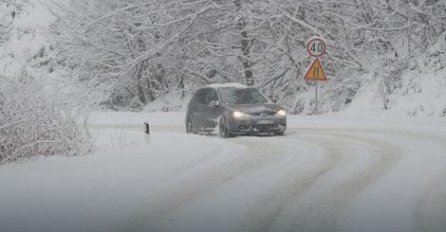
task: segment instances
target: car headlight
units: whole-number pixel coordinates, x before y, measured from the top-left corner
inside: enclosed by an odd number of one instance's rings
[[[244,118],[249,117],[249,115],[245,113],[239,111],[235,111],[234,113],[233,111],[233,117],[236,118]]]
[[[284,117],[286,116],[286,111],[284,110],[279,110],[276,114],[277,116]]]

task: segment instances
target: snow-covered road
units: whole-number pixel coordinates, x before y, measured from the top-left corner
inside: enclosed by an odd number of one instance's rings
[[[0,168],[0,231],[446,231],[446,125],[441,119],[417,120],[360,119],[344,116],[290,117],[286,135],[279,137],[241,137],[222,139],[215,136],[186,135],[183,130],[183,113],[122,114],[97,114],[92,117],[91,126],[99,151],[93,155],[72,158],[54,157],[42,160],[4,166]],[[150,118],[152,135],[146,137],[142,132],[142,122]]]

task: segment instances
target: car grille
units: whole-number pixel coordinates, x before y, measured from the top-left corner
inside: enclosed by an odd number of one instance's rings
[[[272,130],[276,129],[276,126],[273,124],[268,124],[264,125],[255,125],[255,128],[262,131]]]
[[[262,131],[260,132],[272,131],[277,130],[278,127],[276,125],[272,124],[268,124],[262,125],[259,124],[250,126],[246,125],[243,125],[239,126],[239,130],[242,131]]]
[[[255,116],[272,116],[276,114],[276,112],[274,111],[264,111],[260,112],[251,112],[250,115]]]

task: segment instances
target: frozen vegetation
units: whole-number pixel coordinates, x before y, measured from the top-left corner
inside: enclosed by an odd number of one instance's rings
[[[446,7],[443,1],[394,0],[366,1],[335,0],[327,1],[268,0],[252,1],[230,0],[213,1],[169,0],[130,1],[124,0],[101,1],[97,0],[63,1],[39,0],[2,0],[1,5],[1,32],[0,67],[5,76],[19,76],[24,71],[42,79],[61,82],[81,99],[82,104],[98,108],[117,110],[181,111],[193,91],[198,87],[212,83],[238,82],[259,87],[270,97],[278,100],[293,114],[314,115],[314,83],[303,81],[303,74],[311,61],[306,51],[305,42],[314,35],[323,36],[327,42],[328,52],[321,60],[330,80],[321,85],[320,110],[325,113],[342,111],[386,113],[413,116],[419,115],[441,117],[446,116],[445,94],[446,84],[444,68],[446,64],[446,24],[443,19],[446,14]]]
[[[190,94],[197,87],[207,84],[226,82],[238,82],[259,87],[269,96],[277,99],[288,108],[288,112],[295,114],[314,114],[313,83],[303,81],[303,74],[311,60],[306,53],[305,42],[314,35],[323,36],[327,42],[328,53],[321,59],[330,80],[321,86],[321,111],[326,112],[336,112],[360,105],[362,112],[389,112],[413,116],[422,115],[445,117],[445,53],[446,7],[444,1],[386,0],[372,1],[332,0],[328,1],[266,0],[252,1],[230,0],[210,1],[170,0],[132,1],[114,0],[105,2],[81,0],[67,5],[59,5],[56,9],[58,20],[50,28],[56,42],[54,46],[58,48],[58,66],[74,73],[77,80],[86,86],[95,86],[94,100],[103,106],[117,110],[128,109],[139,109],[144,106],[153,109],[176,110],[182,107],[174,101]],[[151,107],[167,96],[170,107]]]
[[[405,116],[446,117],[446,56],[445,52],[446,42],[445,1],[365,1],[334,0],[330,1],[263,0],[257,1],[225,0],[217,1],[164,0],[134,1],[114,0],[110,1],[88,0],[72,1],[30,0],[1,0],[0,5],[0,69],[2,105],[0,132],[2,141],[0,160],[14,160],[34,153],[47,155],[57,153],[82,153],[75,141],[85,141],[86,134],[75,125],[73,117],[79,122],[93,109],[164,111],[182,111],[192,92],[202,85],[229,82],[238,82],[259,87],[269,96],[283,104],[291,114],[314,115],[313,83],[304,81],[302,77],[311,60],[305,50],[306,40],[314,35],[323,36],[327,42],[328,51],[322,61],[330,80],[321,85],[320,109],[323,113],[344,111],[354,114],[372,113]],[[38,119],[41,126],[27,126],[24,122]],[[63,130],[69,125],[70,130]]]
[[[108,231],[388,231],[423,232],[446,231],[446,122],[446,2],[438,0],[147,0],[0,0],[0,231]],[[185,134],[184,109],[193,91],[204,85],[219,85],[234,82],[257,87],[284,106],[288,113],[288,128],[284,136],[241,136],[229,139]],[[327,41],[327,54],[320,58],[330,81],[320,84],[319,111],[323,114],[315,116],[314,83],[304,81],[303,74],[311,61],[305,47],[306,41],[317,34]],[[144,135],[142,125],[146,121],[150,122],[151,136]]]
[[[0,8],[0,153],[0,165],[37,156],[64,155],[76,155],[85,154],[90,148],[88,139],[83,129],[79,127],[76,118],[80,117],[78,112],[72,112],[76,107],[75,101],[69,99],[69,88],[63,85],[68,82],[58,81],[50,76],[55,73],[54,69],[49,67],[49,59],[48,55],[51,51],[49,40],[45,32],[52,21],[52,17],[47,8],[36,1],[0,1]]]

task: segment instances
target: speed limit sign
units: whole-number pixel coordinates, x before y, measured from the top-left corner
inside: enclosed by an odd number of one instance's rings
[[[325,54],[326,50],[326,45],[323,39],[319,37],[314,37],[310,39],[307,44],[307,50],[310,55],[314,57],[319,57]]]

